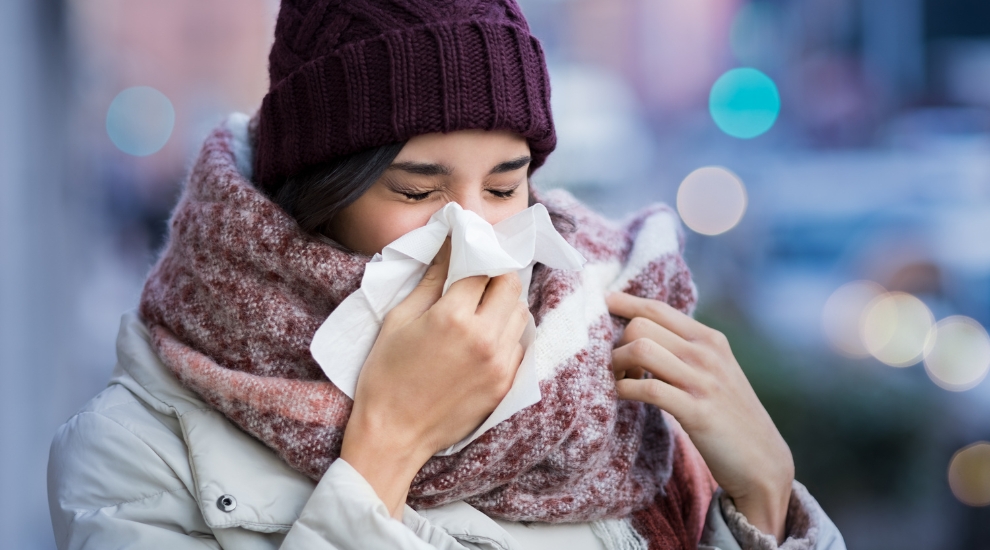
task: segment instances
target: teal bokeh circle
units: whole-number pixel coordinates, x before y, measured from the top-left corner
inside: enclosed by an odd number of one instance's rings
[[[155,153],[163,147],[171,135],[175,121],[175,112],[171,102],[165,95],[156,89],[148,86],[138,86],[125,89],[118,94],[110,104],[106,119],[106,129],[111,140],[121,151],[136,156],[145,156]]]
[[[747,139],[754,138],[768,131],[774,124],[780,112],[781,104],[779,92],[773,80],[760,71],[752,68],[739,68],[730,70],[721,76],[712,87],[709,100],[710,113],[716,125],[725,133],[736,138]]]

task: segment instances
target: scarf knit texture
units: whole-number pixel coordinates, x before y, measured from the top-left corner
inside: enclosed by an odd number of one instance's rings
[[[696,302],[695,289],[680,253],[684,240],[674,213],[664,206],[651,206],[619,226],[586,209],[568,194],[557,191],[540,198],[550,211],[568,216],[575,226],[563,236],[590,261],[582,272],[572,273],[537,265],[528,296],[537,327],[535,350],[543,400],[501,423],[452,456],[430,458],[410,485],[408,504],[420,510],[462,499],[489,516],[513,521],[584,522],[607,518],[627,518],[652,548],[696,548],[715,485],[700,454],[673,418],[653,406],[617,399],[609,354],[624,328],[623,321],[609,315],[604,299],[607,288],[666,302],[688,313]],[[309,344],[318,327],[344,298],[359,287],[367,257],[346,251],[326,240],[304,233],[293,220],[237,170],[249,136],[228,121],[208,136],[170,220],[168,243],[145,283],[139,308],[157,353],[179,380],[248,433],[265,443],[292,467],[317,481],[338,456],[352,402],[324,376],[309,352]]]

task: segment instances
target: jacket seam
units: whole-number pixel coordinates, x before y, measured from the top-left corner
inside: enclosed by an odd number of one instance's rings
[[[503,545],[494,539],[493,538],[481,535],[476,535],[468,533],[455,533],[447,532],[450,536],[456,539],[461,539],[470,542],[488,542],[503,550],[508,550],[506,546]]]
[[[242,527],[254,527],[259,528],[257,532],[262,532],[266,529],[274,527],[279,529],[275,532],[281,532],[284,528],[286,531],[291,528],[293,524],[269,523],[264,523],[248,521],[233,521],[229,522],[219,523],[209,527],[213,529],[222,529]]]
[[[186,410],[180,413],[174,406],[166,404],[172,411],[176,413],[176,417],[180,418],[184,416],[189,413],[196,412],[218,412],[218,410],[214,408],[210,407],[205,407]]]
[[[216,411],[216,409],[206,405],[202,407],[191,408],[180,413],[175,406],[155,397],[160,403],[174,413],[177,418],[191,412]],[[97,410],[80,411],[76,416],[89,413],[103,415],[103,412],[109,411],[119,407],[131,405],[137,405],[141,406],[141,402],[138,399],[134,398],[127,402],[114,404]],[[133,398],[133,391],[118,383],[114,383],[130,393]],[[155,411],[160,413],[162,411]]]
[[[134,400],[122,403],[119,403],[107,406],[98,410],[86,410],[78,412],[75,416],[79,416],[85,414],[96,414],[104,416],[103,412],[109,411],[121,407],[131,405],[140,405],[140,402],[135,399]]]
[[[111,508],[138,503],[142,501],[168,494],[175,493],[187,489],[184,487],[179,487],[169,490],[163,490],[156,493],[140,497],[132,500],[124,501],[108,505],[95,509],[95,511],[99,511]]]
[[[179,410],[173,404],[162,399],[149,390],[148,392],[148,396],[167,409],[175,413],[177,417],[180,415]],[[204,402],[203,406],[192,408],[181,413],[182,415],[188,412],[216,410]],[[107,387],[117,385],[134,395],[133,391],[117,379],[113,379],[108,385]],[[141,385],[139,381],[128,373],[128,376],[137,383]],[[135,395],[135,402],[140,404]],[[124,404],[113,405],[115,407]],[[197,399],[194,401],[201,401]]]
[[[186,410],[180,413],[174,406],[166,402],[158,400],[165,406],[174,413],[176,418],[179,419],[188,413],[197,412],[212,412],[217,410],[207,406]],[[114,404],[99,410],[83,411],[79,412],[76,416],[84,414],[96,414],[111,419],[103,413],[119,407],[136,404],[141,405],[140,401],[135,400],[128,402]],[[136,434],[118,422],[113,420],[115,422],[126,430],[140,439]],[[126,390],[131,391],[125,387],[121,386]]]

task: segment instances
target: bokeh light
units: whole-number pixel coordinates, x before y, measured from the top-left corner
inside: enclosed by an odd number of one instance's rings
[[[736,68],[723,74],[712,87],[709,100],[710,113],[717,126],[728,135],[743,139],[754,138],[768,131],[774,124],[779,114],[781,106],[780,95],[774,82],[765,74],[758,70],[750,68]]]
[[[745,187],[740,178],[730,171],[722,167],[710,166],[695,170],[681,182],[677,195],[677,207],[679,215],[687,226],[696,232],[706,235],[718,235],[735,227],[744,215],[747,205],[747,197]]]
[[[950,461],[948,472],[948,482],[953,493],[960,502],[975,507],[990,505],[990,442],[980,441],[957,451]]]
[[[874,282],[866,280],[859,280],[842,285],[827,300],[823,309],[822,320],[822,327],[828,341],[836,350],[844,355],[855,358],[864,358],[870,355],[862,340],[860,325],[866,308],[872,301],[887,292],[882,286]]]
[[[860,328],[863,343],[868,352],[878,360],[890,366],[904,367],[920,362],[929,350],[932,343],[934,317],[926,305],[917,297],[901,292],[892,292],[880,296],[871,301],[865,309]]]
[[[112,142],[123,152],[136,156],[147,156],[159,151],[165,144],[171,135],[175,120],[175,113],[172,103],[163,93],[149,86],[138,86],[125,89],[118,94],[111,103],[107,112],[106,125],[107,132]]]
[[[973,388],[983,380],[990,369],[990,337],[984,327],[973,319],[963,316],[951,316],[940,321],[935,325],[933,337],[934,343],[924,362],[926,370],[933,381],[942,388],[953,391],[963,391]]]

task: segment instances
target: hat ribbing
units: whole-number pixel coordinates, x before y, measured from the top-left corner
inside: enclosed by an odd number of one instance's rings
[[[271,88],[262,104],[258,119],[255,174],[260,187],[271,190],[304,168],[371,147],[400,142],[420,134],[468,129],[507,130],[527,138],[531,149],[532,170],[541,165],[556,143],[550,107],[550,86],[543,53],[514,0],[344,0],[283,0],[270,59]]]

